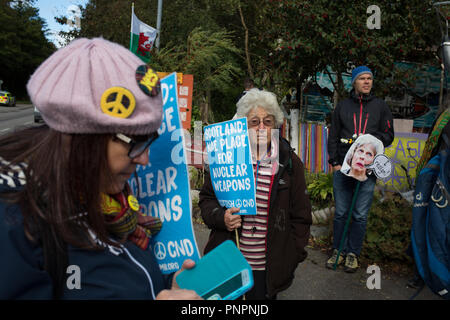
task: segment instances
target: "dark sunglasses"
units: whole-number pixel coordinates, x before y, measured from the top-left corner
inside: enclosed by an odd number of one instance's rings
[[[144,140],[136,140],[125,135],[120,133],[116,134],[115,133],[115,137],[121,141],[130,145],[130,148],[128,154],[129,158],[133,159],[140,156],[159,136],[159,135],[156,131],[151,134],[149,138]]]

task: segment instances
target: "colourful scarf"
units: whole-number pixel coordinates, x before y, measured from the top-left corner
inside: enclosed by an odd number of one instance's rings
[[[128,239],[135,243],[139,247],[145,251],[148,247],[150,237],[158,233],[162,226],[161,220],[159,218],[150,216],[144,216],[139,210],[139,204],[134,196],[130,195],[128,197],[123,193],[112,195],[101,193],[101,206],[107,225],[107,230],[119,239]]]
[[[426,142],[423,152],[416,169],[417,177],[422,169],[430,159],[432,154],[438,143],[443,129],[447,124],[450,120],[450,112],[447,110],[440,115],[435,124],[432,131],[429,136]]]

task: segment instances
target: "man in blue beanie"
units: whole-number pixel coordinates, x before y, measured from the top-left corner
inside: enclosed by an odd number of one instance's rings
[[[373,72],[366,66],[359,66],[352,71],[352,84],[353,88],[350,93],[350,97],[339,102],[332,115],[331,126],[329,133],[328,148],[329,162],[333,168],[333,185],[335,204],[335,211],[333,225],[333,252],[325,267],[332,269],[337,258],[339,246],[351,204],[354,191],[358,180],[343,174],[340,170],[346,154],[352,144],[360,135],[371,134],[383,142],[384,147],[388,147],[392,142],[394,138],[393,118],[389,108],[383,100],[371,94],[373,83]],[[349,228],[342,252],[337,263],[342,265],[345,256],[344,272],[355,272],[358,267],[358,259],[366,231],[367,217],[372,201],[376,179],[375,175],[370,175],[367,180],[360,182],[360,187],[352,214],[352,222]]]
[[[370,76],[373,81],[373,74],[371,70],[368,67],[364,66],[360,66],[355,68],[352,70],[352,85],[354,85],[356,79],[360,76],[364,74],[366,74],[370,75]]]

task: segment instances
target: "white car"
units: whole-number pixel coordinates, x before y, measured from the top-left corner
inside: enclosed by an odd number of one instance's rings
[[[44,121],[39,110],[35,107],[37,106],[33,106],[34,108],[34,121],[35,123],[44,122]]]

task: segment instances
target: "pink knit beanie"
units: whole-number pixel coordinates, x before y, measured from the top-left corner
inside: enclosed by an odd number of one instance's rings
[[[87,39],[82,38],[73,41],[67,46],[58,50],[39,66],[30,79],[27,85],[29,95],[33,103],[41,113],[44,120],[52,129],[66,133],[120,133],[134,135],[144,135],[152,133],[158,129],[162,120],[162,97],[155,73],[150,68],[146,75],[147,69],[142,61],[127,49],[118,44],[110,42],[102,38]],[[149,74],[147,85],[141,86],[138,81]],[[136,77],[137,68],[140,67],[140,77]]]

